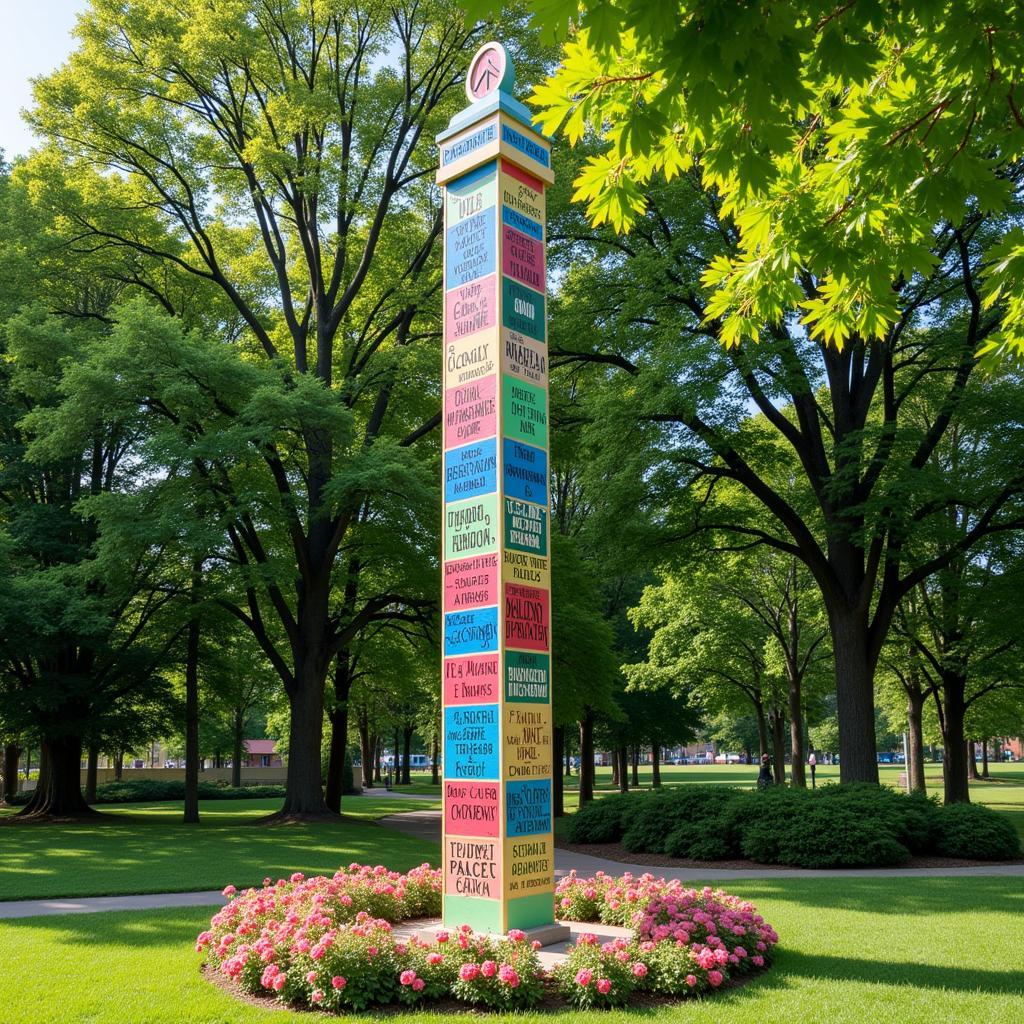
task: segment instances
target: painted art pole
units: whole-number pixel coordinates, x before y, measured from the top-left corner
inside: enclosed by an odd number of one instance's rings
[[[470,103],[438,138],[444,210],[443,461],[443,921],[446,928],[467,924],[480,931],[502,934],[515,927],[555,940],[553,886],[550,551],[545,245],[545,187],[553,181],[549,142],[532,128],[530,112],[511,95],[515,74],[505,47],[492,41],[480,48],[470,65],[465,86]]]

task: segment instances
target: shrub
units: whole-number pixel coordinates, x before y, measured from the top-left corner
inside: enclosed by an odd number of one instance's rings
[[[864,822],[872,822],[913,854],[924,853],[933,848],[936,837],[938,804],[923,794],[917,793],[908,795],[888,787],[869,784],[828,784],[812,794],[812,801],[839,802],[846,811],[853,813]]]
[[[995,811],[982,805],[954,804],[938,808],[938,838],[936,844],[936,852],[944,856],[986,860],[1005,860],[1017,858],[1021,852],[1020,839],[1012,823]]]
[[[705,854],[689,851],[699,847],[706,852],[718,851],[717,857],[729,856],[733,852],[730,837],[721,831],[721,819],[726,810],[744,791],[730,787],[711,785],[688,785],[668,789],[646,796],[630,819],[621,843],[627,850],[668,853],[670,836],[676,856],[699,857]],[[719,841],[709,847],[705,838],[712,833],[718,833]]]
[[[815,801],[787,823],[778,838],[777,859],[779,863],[807,868],[825,868],[891,866],[904,863],[910,856],[909,850],[889,834],[881,822],[858,814],[855,808],[843,806],[841,802]]]
[[[136,779],[105,783],[97,786],[96,803],[141,803],[185,800],[185,783],[181,780]],[[200,799],[249,799],[282,798],[285,794],[285,787],[280,785],[263,785],[234,788],[225,782],[199,781],[198,790]]]
[[[637,944],[621,937],[600,945],[596,936],[585,932],[567,951],[567,959],[555,967],[553,977],[560,993],[571,1005],[583,1009],[624,1005],[648,975],[648,966],[641,960]]]
[[[626,827],[626,817],[636,810],[638,795],[617,794],[598,799],[585,804],[574,814],[567,819],[566,838],[569,843],[590,844],[617,842],[621,840]]]

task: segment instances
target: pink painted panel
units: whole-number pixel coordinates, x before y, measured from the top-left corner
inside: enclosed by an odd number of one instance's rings
[[[462,445],[477,440],[496,435],[496,393],[497,377],[493,374],[460,386],[450,388],[445,391],[444,406],[444,436],[446,449]]]
[[[546,285],[546,273],[543,241],[531,238],[509,226],[503,226],[502,231],[502,269],[504,274],[538,291],[544,292]]]
[[[499,682],[499,653],[489,653],[445,658],[443,663],[444,705],[487,703],[496,702],[500,699]]]
[[[498,604],[498,554],[495,552],[463,559],[449,561],[444,564],[444,612],[458,611],[466,608]]]
[[[445,313],[444,338],[446,342],[452,342],[493,326],[497,323],[497,304],[496,297],[497,275],[493,274],[452,289],[445,293]]]
[[[445,831],[448,835],[498,837],[500,824],[500,783],[496,781],[490,782],[470,782],[446,780],[444,784],[444,805]]]

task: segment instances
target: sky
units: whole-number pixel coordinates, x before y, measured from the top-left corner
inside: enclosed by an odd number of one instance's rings
[[[31,77],[51,71],[61,64],[73,48],[73,40],[70,34],[77,14],[87,6],[87,0],[0,0],[0,147],[8,159],[27,152],[34,143],[33,136],[22,119],[20,111],[31,104]]]

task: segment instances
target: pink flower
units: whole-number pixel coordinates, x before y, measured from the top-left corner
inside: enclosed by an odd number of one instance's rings
[[[697,985],[697,978],[692,974],[686,975],[685,981],[688,986],[692,988]]]
[[[764,957],[759,954],[752,957],[752,961],[755,966],[759,967],[763,967],[765,962]]]
[[[317,972],[311,970],[306,974],[305,979],[307,983],[312,984],[316,981],[317,977]]]
[[[290,881],[294,883],[298,883],[304,881],[305,877],[302,872],[294,872],[290,877]]]
[[[274,991],[280,992],[286,984],[287,978],[286,974],[282,973],[277,975],[272,979],[270,987],[274,989]]]
[[[520,980],[519,975],[511,965],[507,964],[502,964],[498,973],[499,980],[513,988],[518,987]]]
[[[427,955],[426,960],[427,964],[436,965],[442,963],[444,959],[443,954],[436,952],[432,952]]]
[[[541,949],[543,944],[538,940],[533,940],[531,943],[531,949],[535,951]]]
[[[436,943],[441,944],[448,942],[449,938],[449,932],[442,930],[436,933]]]
[[[511,929],[508,933],[508,937],[515,942],[519,942],[524,941],[526,937],[526,933],[519,929]]]
[[[606,995],[610,993],[612,988],[612,984],[610,980],[606,978],[600,978],[596,983],[596,988],[599,993],[603,995]]]
[[[425,981],[417,976],[412,983],[412,988],[416,991],[422,991],[425,986]]]
[[[347,985],[347,979],[341,976],[334,976],[331,980],[332,987],[336,990],[341,990]]]
[[[575,976],[575,982],[582,987],[587,987],[592,979],[594,973],[589,969],[580,969]]]
[[[270,877],[265,877],[263,881],[263,883],[264,887],[268,887],[272,885],[272,881],[271,881]]]
[[[466,981],[473,981],[480,975],[480,966],[474,963],[467,963],[462,965],[459,972],[461,980]]]
[[[237,893],[237,889],[234,885],[228,884],[222,891],[222,895],[229,898],[233,896]]]
[[[312,1003],[317,1004],[323,1001],[324,997],[324,993],[319,990],[314,990],[311,994],[310,998]]]
[[[412,985],[417,976],[415,970],[405,970],[400,975],[400,983],[404,986]]]
[[[635,962],[632,968],[633,975],[638,978],[644,978],[648,972],[647,966],[642,962]]]
[[[724,975],[719,970],[712,970],[708,972],[708,982],[713,987],[719,987],[724,980]]]
[[[379,952],[378,947],[374,946],[369,946],[367,949],[367,956],[371,958],[377,956]]]
[[[487,978],[493,977],[497,970],[497,964],[491,960],[486,960],[480,964],[481,974]]]

